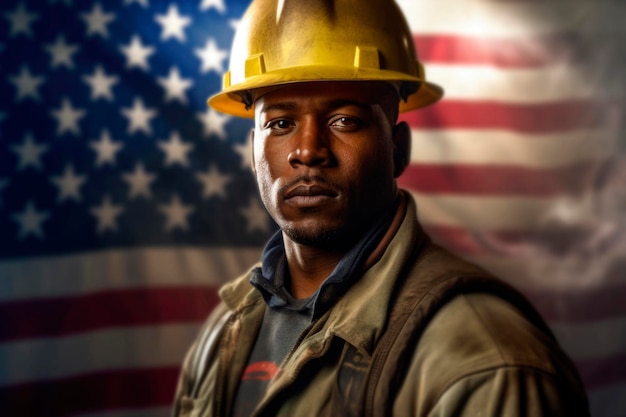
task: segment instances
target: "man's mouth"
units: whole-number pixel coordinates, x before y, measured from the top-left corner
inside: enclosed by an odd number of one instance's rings
[[[322,205],[339,195],[337,191],[330,187],[316,183],[302,183],[302,182],[288,189],[284,195],[284,200],[290,204],[300,208],[307,208]]]

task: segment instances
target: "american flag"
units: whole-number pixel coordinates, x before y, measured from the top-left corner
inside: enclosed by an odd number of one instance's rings
[[[0,333],[0,403],[6,415],[25,416],[155,417],[168,416],[180,363],[200,324],[217,302],[216,289],[257,261],[263,244],[275,227],[262,208],[250,170],[249,122],[219,114],[205,107],[206,98],[220,88],[234,30],[249,1],[205,0],[175,2],[154,0],[76,1],[4,0],[0,6]],[[399,182],[417,196],[421,220],[435,239],[456,252],[487,267],[523,290],[542,312],[578,366],[589,391],[594,417],[626,417],[626,202],[623,148],[623,55],[620,20],[626,13],[620,2],[539,2],[468,0],[401,0],[429,79],[445,86],[446,98],[428,109],[403,115],[413,129],[412,164]]]

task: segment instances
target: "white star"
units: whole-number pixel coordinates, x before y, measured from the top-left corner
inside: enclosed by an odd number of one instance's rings
[[[193,206],[189,206],[182,204],[178,195],[173,195],[170,203],[168,204],[159,205],[159,210],[164,213],[167,219],[166,220],[165,230],[169,232],[174,229],[178,229],[187,230],[189,227],[187,218],[194,210]]]
[[[105,38],[109,35],[106,25],[115,19],[115,14],[111,13],[104,13],[100,4],[96,3],[93,7],[90,13],[82,13],[81,17],[87,25],[87,36],[98,34]]]
[[[199,119],[202,123],[204,127],[204,135],[208,137],[212,134],[217,135],[221,139],[226,139],[225,124],[230,120],[230,116],[219,113],[212,109],[208,108],[204,113],[198,113],[197,115]]]
[[[21,33],[28,37],[32,37],[32,31],[30,26],[33,21],[39,18],[39,15],[36,13],[29,13],[26,9],[24,3],[20,3],[13,12],[5,12],[4,15],[7,20],[9,20],[11,25],[10,34],[12,37],[21,34]]]
[[[157,80],[160,85],[165,89],[166,94],[165,101],[178,100],[183,104],[187,104],[187,99],[185,95],[185,90],[189,89],[193,84],[193,80],[181,78],[178,68],[172,67],[167,78],[163,77]]]
[[[183,166],[188,166],[189,162],[187,158],[187,153],[193,149],[193,145],[190,143],[186,143],[182,141],[178,132],[172,132],[169,139],[169,142],[162,141],[158,142],[158,146],[166,155],[166,160],[165,165],[168,166],[178,163]]]
[[[241,22],[241,19],[230,19],[229,22],[229,26],[234,30],[232,31],[237,32],[238,29]]]
[[[226,13],[226,8],[224,4],[223,0],[202,0],[202,2],[200,6],[200,10],[205,10],[209,9],[213,7],[217,10],[222,14]]]
[[[2,193],[3,189],[7,187],[9,185],[9,181],[3,178],[0,178],[0,207],[4,206],[3,205]]]
[[[97,227],[97,231],[100,235],[108,230],[113,231],[118,231],[117,218],[124,210],[122,205],[113,205],[109,196],[105,196],[102,201],[101,205],[92,207],[90,211],[92,215],[96,217],[98,223]]]
[[[70,69],[74,68],[74,64],[72,60],[72,55],[77,52],[79,48],[73,45],[67,44],[63,36],[59,35],[55,43],[53,44],[46,45],[45,48],[50,54],[52,59],[50,66],[52,68],[63,65]]]
[[[22,66],[20,74],[9,78],[10,82],[14,85],[17,90],[16,93],[16,101],[20,101],[26,98],[30,97],[38,102],[40,99],[38,88],[45,80],[43,76],[33,76],[27,66]]]
[[[146,172],[142,164],[137,162],[134,172],[122,175],[123,179],[130,186],[128,198],[131,199],[141,196],[148,198],[152,197],[150,186],[152,182],[156,180],[156,175]]]
[[[19,223],[20,229],[17,238],[21,240],[32,234],[40,239],[44,239],[44,233],[42,229],[42,222],[46,220],[50,215],[46,212],[38,212],[34,206],[33,201],[28,201],[23,212],[14,214],[12,216],[13,220]]]
[[[187,16],[181,16],[176,5],[170,4],[166,15],[156,15],[155,19],[162,27],[161,36],[161,40],[165,40],[171,37],[177,38],[181,43],[186,40],[184,32],[184,28],[190,24],[191,24],[191,18]]]
[[[201,68],[200,70],[202,74],[213,70],[219,74],[224,73],[224,67],[223,65],[224,61],[228,56],[228,51],[219,49],[214,39],[211,38],[206,41],[204,48],[196,48],[194,51],[196,56],[198,56],[202,62]]]
[[[267,212],[264,207],[260,204],[257,198],[252,197],[247,207],[240,210],[247,219],[247,229],[250,233],[255,230],[259,230],[264,233],[270,231],[270,225],[268,221],[268,216]]]
[[[207,199],[213,196],[218,196],[225,197],[225,187],[230,178],[230,177],[221,173],[219,169],[213,166],[204,173],[200,172],[196,174],[196,178],[200,181],[203,187],[203,198]]]
[[[83,75],[83,81],[91,86],[91,100],[95,100],[102,97],[110,101],[114,100],[112,89],[113,85],[118,82],[118,76],[107,76],[104,72],[102,66],[98,64],[92,76]]]
[[[251,170],[253,169],[252,164],[253,147],[251,137],[250,134],[244,144],[235,144],[234,146],[235,150],[241,157],[243,167],[246,167]]]
[[[138,35],[134,35],[131,40],[131,42],[128,46],[124,46],[120,48],[126,57],[127,63],[127,68],[137,67],[141,68],[145,70],[149,70],[148,57],[154,53],[154,48],[149,46],[144,46],[141,41],[140,37]]]
[[[62,176],[51,177],[51,182],[58,187],[57,203],[61,203],[67,199],[72,199],[79,203],[82,198],[79,190],[80,186],[84,184],[87,178],[86,176],[76,175],[71,165],[67,165]]]
[[[42,166],[40,158],[42,154],[48,150],[48,145],[39,145],[35,143],[30,133],[26,133],[22,145],[15,145],[10,148],[19,156],[18,171],[21,171],[30,166],[34,167],[36,169],[41,170]]]
[[[81,118],[85,116],[85,111],[81,109],[73,109],[70,99],[64,98],[63,100],[61,109],[55,111],[51,111],[52,116],[57,119],[58,125],[56,133],[58,137],[68,131],[76,135],[80,135],[80,129],[78,122]]]
[[[90,147],[95,150],[97,154],[96,165],[98,167],[108,163],[115,166],[115,156],[117,152],[123,148],[123,143],[119,142],[115,142],[111,140],[109,133],[106,129],[101,132],[100,140],[90,142]]]
[[[150,120],[158,115],[156,110],[144,107],[141,98],[135,98],[132,108],[123,108],[121,111],[123,115],[129,119],[129,123],[127,131],[130,135],[131,134],[139,130],[144,132],[146,134],[150,135],[152,132],[150,125]]]
[[[124,4],[127,5],[129,5],[133,3],[136,3],[140,5],[145,8],[149,6],[148,1],[149,0],[124,0]]]

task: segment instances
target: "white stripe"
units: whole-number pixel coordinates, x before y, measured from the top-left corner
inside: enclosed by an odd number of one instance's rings
[[[440,0],[436,1],[424,0],[398,0],[397,2],[405,14],[412,30],[417,33],[433,33],[490,36],[528,36],[568,31],[577,31],[589,21],[589,16],[595,16],[594,12],[598,7],[591,2],[585,1],[577,1],[534,2],[520,1],[501,2],[481,0]]]
[[[489,0],[440,0],[436,1],[422,0],[396,0],[400,7],[404,12],[410,27],[414,33],[441,34],[452,34],[478,36],[524,37],[565,32],[580,33],[603,33],[613,37],[626,33],[626,27],[623,23],[623,17],[626,13],[626,4],[622,1],[594,1],[580,0],[541,2],[531,2],[523,0],[498,2]]]
[[[170,417],[172,413],[172,407],[157,407],[155,408],[129,409],[125,410],[111,410],[96,412],[77,414],[73,415],[76,417]]]
[[[559,230],[588,230],[587,236],[596,240],[612,243],[612,247],[622,250],[624,240],[619,240],[618,236],[623,236],[622,204],[620,198],[621,189],[609,187],[599,190],[594,190],[592,181],[588,184],[579,184],[586,192],[572,196],[565,194],[548,198],[534,197],[501,196],[497,197],[423,194],[412,192],[416,198],[419,218],[424,225],[439,225],[459,227],[473,231],[524,231],[529,232],[538,231],[550,233]],[[579,246],[579,250],[591,250],[591,246]]]
[[[531,104],[561,101],[599,98],[602,93],[600,85],[590,82],[590,75],[583,70],[582,65],[573,65],[569,63],[529,69],[504,69],[486,66],[448,65],[426,64],[426,75],[427,79],[444,87],[445,93],[444,100],[465,100],[500,101],[521,104]],[[621,91],[611,91],[613,95],[623,94]]]
[[[622,249],[618,251],[609,250],[603,245],[599,244],[595,250],[589,251],[584,255],[576,248],[566,252],[550,253],[545,248],[542,252],[541,244],[550,244],[544,240],[537,242],[528,242],[528,250],[516,252],[501,254],[495,252],[490,255],[485,254],[480,256],[457,253],[461,256],[476,264],[480,265],[487,270],[518,288],[523,292],[527,289],[532,293],[543,291],[559,292],[566,298],[565,288],[569,291],[589,291],[600,286],[610,286],[626,283],[626,274],[615,273],[617,265],[622,263],[626,252]]]
[[[626,349],[626,317],[615,317],[613,318],[582,323],[560,323],[550,322],[549,324],[555,335],[564,348],[574,360],[598,359],[600,358],[623,354]]]
[[[238,276],[260,259],[261,248],[203,248],[190,247],[186,248],[151,248],[111,250],[71,255],[0,261],[0,301],[13,301],[28,298],[80,295],[96,291],[166,285],[219,285]]]
[[[539,229],[545,226],[544,218],[549,214],[555,203],[554,199],[548,199],[524,197],[483,197],[442,195],[438,196],[413,193],[417,201],[418,213],[421,223],[425,225],[439,225],[457,227],[473,230],[495,231],[530,231]]]
[[[617,153],[619,135],[614,131],[606,130],[580,130],[564,133],[531,135],[499,130],[474,130],[466,129],[434,130],[412,129],[411,163],[457,163],[480,164],[519,165],[531,168],[552,168],[569,165],[584,161],[605,159]]]
[[[590,391],[589,395],[591,415],[594,417],[624,417],[624,412],[626,408],[626,382],[615,384]]]
[[[187,350],[196,336],[199,324],[173,324],[166,325],[116,328],[63,337],[23,340],[0,344],[0,358],[11,358],[3,367],[0,377],[0,386],[44,380],[49,380],[105,370],[143,368],[166,366],[180,366]]]

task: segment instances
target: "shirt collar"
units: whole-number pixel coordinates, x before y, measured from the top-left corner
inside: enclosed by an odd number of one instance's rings
[[[262,257],[262,266],[254,269],[250,278],[250,282],[261,294],[267,305],[272,308],[308,309],[312,320],[319,318],[341,297],[352,283],[362,275],[365,263],[371,252],[377,247],[380,240],[386,233],[395,215],[397,208],[395,204],[393,209],[380,218],[368,231],[343,257],[332,272],[313,295],[304,301],[293,298],[286,288],[287,268],[283,238],[282,232],[280,230],[274,234],[265,247]]]

